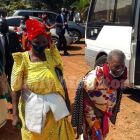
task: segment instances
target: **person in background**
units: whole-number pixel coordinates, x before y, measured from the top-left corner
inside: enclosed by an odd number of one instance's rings
[[[69,33],[68,21],[69,15],[68,16],[69,13],[67,9],[68,8],[61,8],[61,13],[63,16],[63,17],[61,16],[63,19],[64,16],[65,28],[68,33]]]
[[[13,60],[12,53],[22,51],[22,49],[18,39],[18,35],[13,31],[9,30],[8,25],[6,19],[2,18],[0,18],[0,39],[3,47],[5,51],[5,58],[6,62],[5,67],[5,72],[8,78],[9,85],[10,83],[11,73],[13,64]]]
[[[62,8],[60,12],[59,13],[59,14],[56,19],[56,33],[59,37],[57,46],[58,50],[63,50],[64,51],[64,55],[67,56],[69,56],[70,55],[67,50],[68,50],[67,44],[65,36],[65,30],[68,30],[68,26],[67,21],[64,15],[64,8]]]
[[[69,18],[70,14],[68,8],[64,8],[64,12],[63,12],[67,22],[69,21]]]
[[[85,76],[79,84],[76,94],[74,105],[74,109],[72,117],[72,123],[73,127],[76,127],[78,136],[83,133],[83,136],[84,140],[104,140],[106,137],[109,131],[109,124],[108,120],[109,118],[114,125],[116,121],[117,112],[118,113],[120,109],[120,104],[122,96],[122,90],[124,81],[127,79],[127,69],[125,65],[125,56],[123,52],[119,50],[112,50],[109,54],[107,58],[107,63],[105,63],[102,67],[98,66],[93,70],[89,72]]]
[[[51,25],[49,21],[47,20],[49,20],[47,14],[42,14],[41,18],[43,19],[43,22],[46,29],[46,31],[51,31],[49,30],[55,27],[55,24]]]
[[[28,51],[31,50],[31,45],[29,43],[27,35],[26,25],[25,24],[26,20],[30,19],[28,18],[30,17],[26,15],[22,20],[21,18],[21,23],[19,29],[21,36],[21,44],[24,51]]]
[[[4,72],[5,62],[5,51],[3,45],[2,47],[2,43],[0,39],[0,74],[1,76]]]
[[[68,121],[67,117],[69,114],[65,100],[66,96],[62,85],[58,77],[57,70],[61,71],[63,74],[63,69],[61,57],[58,50],[52,43],[50,34],[47,33],[42,23],[34,19],[30,19],[26,21],[26,25],[28,40],[32,47],[31,51],[27,51],[22,53],[13,53],[14,63],[11,81],[11,85],[13,93],[12,95],[13,103],[13,123],[12,121],[13,126],[21,126],[22,140],[74,140],[74,133],[73,129],[71,125]]]
[[[29,17],[30,16],[26,15],[22,17],[21,17],[20,21],[20,25],[21,26],[17,27],[17,32],[22,35],[22,33],[26,30],[26,26],[25,23],[27,19],[28,21]]]
[[[81,17],[79,12],[75,12],[75,15],[73,21],[77,23],[80,23],[81,21]]]
[[[75,13],[76,8],[74,7],[72,8],[71,9],[69,17],[69,21],[74,21]]]
[[[1,40],[0,42],[0,129],[6,122],[7,118],[7,114],[8,110],[7,107],[7,103],[5,93],[7,89],[7,83],[8,85],[7,80],[5,73],[5,51],[2,45]]]

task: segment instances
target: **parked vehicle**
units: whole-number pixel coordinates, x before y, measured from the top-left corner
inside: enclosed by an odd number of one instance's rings
[[[102,65],[106,60],[108,54],[111,50],[116,49],[122,50],[125,53],[126,57],[126,65],[128,69],[128,84],[132,85],[136,87],[140,88],[140,64],[139,66],[140,58],[140,0],[107,0],[91,0],[86,27],[86,33],[85,40],[86,44],[85,55],[86,60],[91,67],[95,67],[97,65]]]
[[[22,18],[23,20],[24,16],[12,16],[10,17],[6,17],[7,22],[10,29],[15,30],[15,28],[16,28],[20,26],[20,22]],[[66,31],[65,35],[67,43],[68,46],[74,42],[75,42],[75,37],[71,35],[69,35]],[[55,28],[51,29],[50,31],[52,35],[52,39],[53,41],[57,46],[58,40],[58,36],[55,31]],[[41,18],[35,17],[30,16],[30,18],[34,18],[40,21],[40,22],[44,22],[43,21]]]
[[[45,10],[15,10],[15,13],[14,11],[13,16],[23,16],[28,15],[26,16],[40,17],[43,15],[41,14],[46,14],[48,17],[50,24],[54,24],[55,22],[55,18],[56,20],[57,13]]]
[[[14,14],[12,15],[15,16],[26,16],[24,15],[39,17],[43,14],[47,14],[49,21],[50,24],[54,24],[57,16],[58,16],[58,13],[45,10],[15,10]],[[81,38],[85,36],[85,27],[80,25],[81,24],[76,23],[72,21],[69,21],[68,23],[70,34],[71,32],[71,35],[75,37],[75,42],[80,40]]]

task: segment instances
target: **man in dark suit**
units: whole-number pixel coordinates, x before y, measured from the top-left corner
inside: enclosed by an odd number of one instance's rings
[[[11,70],[12,72],[13,60],[12,53],[21,51],[22,49],[18,39],[18,35],[13,31],[10,31],[8,27],[8,25],[6,19],[2,18],[0,18],[0,40],[2,44],[3,49],[4,47],[5,55],[5,61],[6,59],[5,68],[5,72],[8,78],[8,81],[10,85]]]
[[[60,11],[59,14],[56,19],[56,33],[59,37],[58,44],[57,46],[59,50],[63,49],[64,53],[64,55],[68,56],[69,54],[67,51],[68,47],[67,49],[67,44],[65,36],[65,30],[68,30],[68,27],[67,20],[64,14],[64,9],[61,9],[61,13]]]
[[[5,56],[4,49],[0,40],[0,76],[3,74],[4,70],[4,66],[5,58],[4,60]]]
[[[7,84],[6,78],[4,73],[5,59],[5,54],[4,56],[5,52],[1,42],[0,40],[0,130],[3,125],[4,127],[4,123],[5,125],[7,118],[6,120],[7,112],[7,103],[5,97],[5,92],[7,88],[6,87],[6,82]]]

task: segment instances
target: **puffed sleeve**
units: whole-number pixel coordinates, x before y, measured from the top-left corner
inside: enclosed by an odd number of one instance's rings
[[[13,91],[18,91],[22,89],[23,82],[24,70],[24,64],[23,60],[22,53],[18,52],[19,53],[14,53],[13,56],[14,62],[12,71],[11,80],[11,87]]]
[[[91,71],[83,78],[84,83],[84,87],[87,92],[90,91],[98,89],[102,89],[105,88],[103,84],[102,83],[102,82],[104,78],[103,70],[102,67],[98,66],[93,70]]]
[[[62,60],[61,56],[58,50],[55,45],[53,45],[50,47],[52,55],[54,59],[56,67],[60,68],[63,72],[63,67]]]
[[[84,83],[84,87],[87,92],[90,91],[95,90],[96,86],[96,81],[97,83],[96,79],[96,75],[95,70],[93,70],[89,72],[83,79]]]

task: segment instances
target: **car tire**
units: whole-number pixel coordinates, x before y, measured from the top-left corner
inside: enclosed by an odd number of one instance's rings
[[[75,40],[74,38],[73,43],[80,41],[81,37],[81,35],[79,31],[74,29],[70,29],[69,31],[71,36],[75,37]]]
[[[58,41],[58,37],[54,36],[52,36],[52,41],[57,47]]]
[[[97,66],[103,66],[103,64],[107,62],[107,55],[103,55],[101,56],[97,59],[95,63],[94,68]]]

